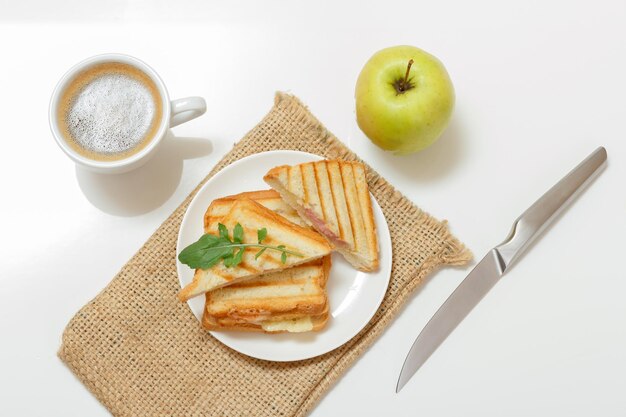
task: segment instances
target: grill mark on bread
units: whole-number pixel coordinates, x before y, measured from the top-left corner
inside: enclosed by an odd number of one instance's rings
[[[330,178],[330,173],[328,161],[324,160],[324,164],[329,184],[329,188],[334,208],[338,207],[337,206],[337,203],[333,187]],[[340,225],[339,215],[337,214],[335,209],[335,214],[337,222],[337,231],[339,235],[340,239],[344,240],[342,229]]]
[[[309,196],[307,186],[305,181],[304,180],[304,176],[303,167],[304,166],[300,165],[298,166],[297,166],[300,172],[300,176],[302,184],[303,194],[303,200],[304,202],[308,202],[309,200]]]
[[[302,182],[301,167],[299,166],[293,166],[288,168],[290,177],[289,188],[293,190],[299,203],[301,203],[304,201],[303,180]]]
[[[315,178],[315,182],[317,191],[319,197],[320,205],[321,210],[323,219],[326,223],[328,216],[326,212],[326,208],[324,202],[324,200],[320,194],[320,180],[318,168],[318,163],[314,163],[313,166],[313,170]]]
[[[352,234],[352,243],[356,249],[357,243],[357,239],[354,230],[354,220],[352,216],[352,211],[350,208],[351,204],[346,191],[346,179],[344,178],[342,165],[339,165],[339,174],[341,178],[341,185],[343,188],[343,195],[345,199],[346,203],[346,207],[348,211],[348,218],[350,221],[350,231]]]
[[[228,273],[228,269],[224,269],[222,270],[218,270],[213,273],[220,276],[224,279],[228,281],[232,281],[234,279],[238,279],[239,275]],[[239,264],[237,268],[245,270],[249,274],[256,274],[261,271],[259,268],[248,264],[244,261]]]
[[[288,166],[285,170],[286,170],[287,182],[288,187],[291,187],[292,182],[291,177],[291,170]]]
[[[315,163],[306,163],[301,165],[301,169],[304,189],[306,194],[305,202],[307,203],[304,209],[310,209],[315,213],[317,218],[324,222],[325,217],[322,208],[321,199],[315,169]]]
[[[362,184],[366,186],[357,187],[357,194],[363,217],[368,249],[368,256],[373,268],[378,267],[378,246],[376,230],[374,222],[371,198],[368,189],[365,168],[363,164],[353,164],[353,169],[356,184]]]
[[[279,252],[268,249],[257,259],[261,260],[266,263],[276,266],[283,265],[279,260],[280,255]],[[244,228],[244,241],[249,240],[254,243],[258,242],[258,239],[245,239],[245,236],[257,236],[257,229]],[[268,236],[264,239],[263,244],[273,246],[277,246],[277,241],[269,236],[268,232]],[[256,253],[262,248],[256,247],[246,247],[243,249],[249,253]],[[240,265],[244,266],[248,264],[244,259]]]
[[[267,287],[274,286],[279,287],[284,286],[305,285],[311,278],[305,278],[297,279],[291,278],[283,282],[275,281],[269,281],[257,280],[259,281],[253,279],[248,282],[245,281],[229,285],[227,288],[232,289],[246,288],[255,287]]]
[[[353,234],[350,219],[340,213],[347,212],[347,205],[344,190],[343,180],[341,174],[341,170],[338,161],[329,161],[327,167],[328,167],[331,189],[333,193],[337,209],[338,226],[340,233],[341,240],[345,241],[349,245],[353,245]]]
[[[325,194],[320,191],[320,200],[323,204],[324,211],[323,212],[324,219],[322,220],[330,230],[333,237],[333,243],[336,243],[335,240],[340,240],[340,233],[338,219],[336,211],[336,204],[328,172],[327,161],[324,160],[314,163],[314,167],[317,173],[316,182],[318,185],[318,190],[326,190]]]
[[[350,199],[354,204],[353,208],[358,219],[355,219],[360,223],[361,227],[352,228],[354,230],[358,230],[365,231],[365,235],[362,240],[357,236],[355,236],[355,245],[359,253],[363,249],[369,258],[369,247],[367,243],[367,233],[365,221],[361,207],[361,202],[359,199],[359,192],[356,181],[356,176],[354,173],[354,167],[355,163],[351,162],[347,175],[352,177],[352,181],[353,189],[349,192],[354,193],[354,198]]]

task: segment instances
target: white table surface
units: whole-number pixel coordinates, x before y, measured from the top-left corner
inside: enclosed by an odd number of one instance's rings
[[[606,146],[610,160],[606,170],[483,301],[398,395],[393,391],[404,357],[418,332],[469,270],[448,268],[433,275],[382,336],[321,401],[310,415],[547,416],[622,416],[626,409],[626,274],[624,270],[626,225],[626,104],[626,4],[622,1],[548,1],[310,2],[227,2],[122,0],[104,2],[0,1],[0,111],[2,122],[0,232],[0,416],[105,416],[109,414],[56,357],[62,330],[73,314],[99,291],[220,158],[270,109],[275,90],[291,91],[302,99],[327,127],[422,208],[450,222],[451,230],[479,256],[505,237],[514,218],[598,145]],[[57,80],[74,62],[102,52],[124,52],[144,59],[162,75],[173,97],[204,95],[208,105],[207,115],[174,130],[175,135],[147,167],[120,177],[104,177],[78,171],[52,140],[47,123],[48,98]],[[374,51],[395,44],[413,44],[434,53],[445,63],[456,87],[457,104],[451,125],[440,141],[423,153],[401,158],[386,154],[369,143],[355,125],[353,92],[358,71]]]

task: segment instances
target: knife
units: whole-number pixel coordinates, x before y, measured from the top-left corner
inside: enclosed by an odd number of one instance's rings
[[[400,391],[414,374],[483,297],[511,267],[529,247],[532,243],[559,214],[597,175],[606,162],[607,154],[604,147],[599,147],[548,191],[519,217],[515,221],[507,238],[500,244],[490,250],[461,283],[433,316],[420,333],[409,351],[402,368],[396,387],[396,392]]]

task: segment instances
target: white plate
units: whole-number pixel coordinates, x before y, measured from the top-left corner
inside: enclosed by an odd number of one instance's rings
[[[326,327],[320,332],[272,334],[229,331],[225,332],[210,332],[213,336],[232,349],[252,357],[274,361],[293,361],[311,358],[328,352],[344,344],[357,334],[371,319],[382,301],[390,280],[392,253],[389,229],[381,209],[376,200],[372,197],[374,215],[377,228],[380,253],[380,268],[371,274],[355,270],[337,253],[332,254],[332,266],[327,286],[331,313],[331,317]],[[177,242],[177,253],[203,235],[203,215],[213,199],[246,191],[269,189],[262,176],[272,168],[279,165],[303,163],[323,159],[318,156],[303,152],[282,150],[260,153],[244,158],[226,167],[205,183],[191,202],[182,221]],[[181,288],[191,282],[193,277],[193,270],[177,261],[177,267]],[[204,297],[200,296],[187,301],[189,306],[197,318],[201,320],[204,304]]]

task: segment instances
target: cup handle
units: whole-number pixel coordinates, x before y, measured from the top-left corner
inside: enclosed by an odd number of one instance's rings
[[[171,101],[171,108],[170,127],[174,127],[198,117],[206,112],[206,103],[204,99],[200,97],[188,97]]]

